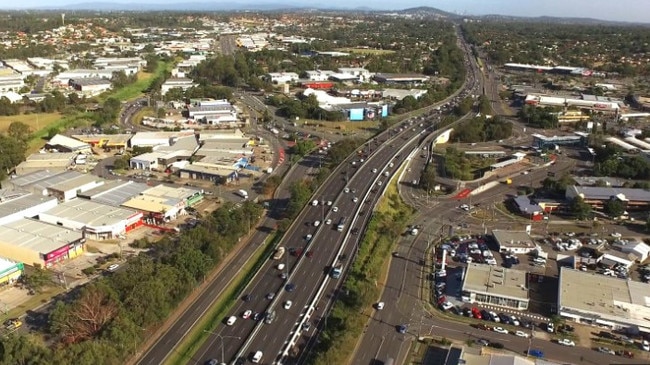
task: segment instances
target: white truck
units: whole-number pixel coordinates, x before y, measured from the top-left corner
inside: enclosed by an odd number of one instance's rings
[[[248,199],[248,194],[246,190],[245,190],[242,189],[237,191],[237,195],[238,195],[244,199]]]

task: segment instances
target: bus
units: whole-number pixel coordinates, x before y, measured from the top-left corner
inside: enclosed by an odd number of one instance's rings
[[[341,232],[342,232],[345,226],[346,221],[346,217],[342,217],[339,222],[337,228],[338,231]]]

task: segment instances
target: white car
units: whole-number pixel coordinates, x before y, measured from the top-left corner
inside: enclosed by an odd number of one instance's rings
[[[379,310],[383,310],[383,309],[385,305],[385,303],[383,302],[378,302],[376,305],[376,309]]]
[[[344,193],[349,193],[350,191],[350,189],[346,187],[345,189],[344,187]]]
[[[491,311],[489,313],[493,321],[498,323],[500,322],[500,318],[499,317],[496,313],[497,312]]]
[[[285,302],[284,305],[284,309],[288,309],[287,310],[291,308],[292,304],[292,301],[289,300]]]
[[[514,334],[519,337],[528,338],[531,336],[527,333],[522,331],[516,331]]]
[[[285,268],[285,264],[281,263],[282,264],[278,264],[277,267],[278,270],[283,270]]]
[[[312,202],[312,206],[317,206],[318,204],[318,200],[313,200]]]
[[[251,317],[252,313],[252,310],[247,310],[242,314],[242,318],[245,319],[247,319]]]
[[[312,238],[313,237],[312,234],[307,234],[305,238],[307,241],[310,241]]]
[[[109,266],[107,270],[111,272],[112,272],[116,271],[119,267],[121,265],[117,264],[113,264]]]
[[[377,185],[380,186],[382,185],[382,182],[381,181],[377,181]]]
[[[356,197],[355,197],[351,200],[355,203],[359,202],[358,201],[358,198]]]
[[[314,227],[318,227],[320,224],[320,222],[321,221],[317,220],[313,222]]]
[[[332,219],[327,219],[325,222],[326,225],[330,225],[332,223]]]
[[[333,212],[338,212],[338,207],[334,206],[332,209]]]
[[[333,202],[331,201],[327,201],[327,206],[332,206]]]
[[[647,340],[643,340],[642,344],[641,345],[642,349],[645,351],[650,351],[650,344]]]
[[[446,301],[442,303],[441,306],[443,310],[449,310],[455,306],[451,303],[447,301]]]
[[[236,321],[237,317],[233,316],[231,316],[227,319],[226,323],[228,326],[232,326]]]
[[[376,168],[372,170],[373,173],[377,173],[377,169]]]
[[[520,325],[520,321],[515,316],[511,316],[510,318],[511,324],[515,326],[519,326]]]
[[[565,338],[566,339],[562,339],[558,340],[558,344],[565,346],[574,347],[575,347],[575,345],[574,341],[570,340]]]
[[[501,327],[493,327],[492,331],[497,332],[495,333],[506,334],[510,333],[505,329]]]

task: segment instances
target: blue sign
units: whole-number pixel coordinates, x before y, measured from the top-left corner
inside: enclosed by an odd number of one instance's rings
[[[387,117],[388,115],[388,107],[387,105],[383,105],[381,111],[381,117]]]
[[[359,108],[357,109],[350,109],[350,115],[349,120],[352,121],[363,121],[364,119],[364,110],[363,108]]]

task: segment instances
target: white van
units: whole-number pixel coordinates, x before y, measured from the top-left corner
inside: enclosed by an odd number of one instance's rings
[[[260,363],[261,359],[262,361],[263,353],[260,351],[256,351],[252,358],[252,362],[255,363]]]

